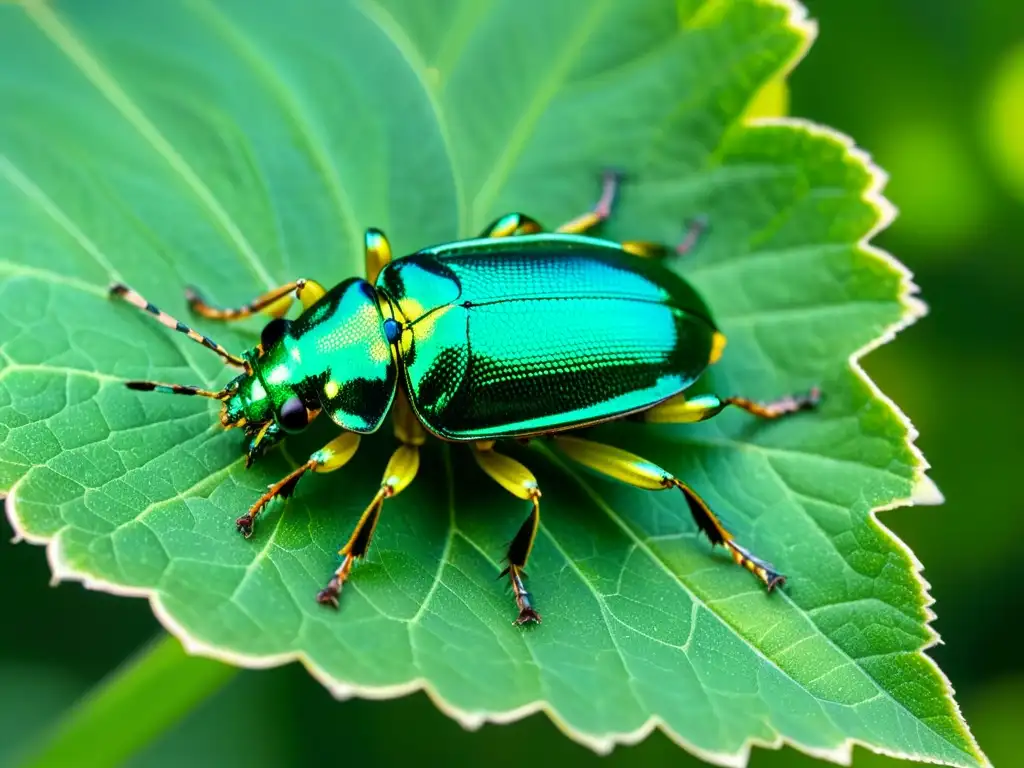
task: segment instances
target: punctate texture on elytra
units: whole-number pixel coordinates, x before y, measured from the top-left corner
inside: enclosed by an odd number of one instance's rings
[[[823,758],[844,759],[855,742],[884,752],[966,766],[985,764],[939,671],[921,651],[936,640],[918,562],[872,515],[877,508],[907,503],[929,488],[906,421],[855,365],[857,357],[921,313],[906,272],[866,242],[890,215],[880,195],[881,175],[844,139],[826,130],[780,120],[744,125],[741,118],[760,87],[798,59],[811,33],[800,8],[777,0],[595,2],[360,0],[344,3],[158,2],[25,3],[0,6],[0,99],[13,119],[0,121],[0,474],[10,520],[21,537],[48,545],[56,576],[150,599],[161,620],[193,650],[254,666],[300,659],[336,694],[396,694],[425,686],[444,710],[468,725],[545,708],[575,738],[601,751],[656,727],[706,759],[740,764],[753,744],[788,742]],[[593,436],[651,459],[694,486],[750,548],[768,555],[789,580],[771,595],[699,536],[679,495],[647,493],[590,475],[542,448],[508,449],[533,469],[544,491],[543,519],[528,573],[542,587],[544,623],[525,632],[510,623],[508,596],[494,586],[499,559],[527,510],[480,472],[463,448],[428,444],[417,482],[388,504],[367,562],[356,569],[337,614],[309,600],[378,483],[394,442],[387,430],[367,441],[348,467],[304,482],[292,500],[269,508],[250,541],[238,536],[233,522],[259,494],[330,437],[315,428],[245,471],[238,437],[222,431],[211,403],[128,391],[123,379],[178,381],[216,389],[230,378],[215,356],[106,298],[109,283],[123,281],[174,315],[186,315],[181,286],[198,285],[219,306],[236,306],[269,288],[303,276],[329,285],[360,273],[364,227],[386,230],[397,254],[478,232],[498,214],[519,209],[552,226],[592,206],[596,173],[622,167],[630,177],[606,237],[678,242],[696,215],[710,223],[696,250],[673,266],[699,289],[729,340],[726,355],[694,390],[769,399],[819,383],[826,395],[817,413],[766,425],[736,412],[693,426],[609,424]],[[254,345],[260,324],[212,327],[195,323],[232,351]]]

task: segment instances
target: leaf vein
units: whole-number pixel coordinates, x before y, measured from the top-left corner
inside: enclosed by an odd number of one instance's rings
[[[83,43],[43,0],[25,0],[23,6],[30,17],[63,54],[68,58],[154,150],[179,176],[190,190],[194,193],[258,278],[270,289],[276,284],[244,235],[225,209],[180,153],[176,150]]]
[[[480,229],[510,176],[514,165],[524,149],[534,129],[567,77],[572,66],[585,47],[591,34],[610,7],[610,0],[592,0],[585,18],[577,20],[572,36],[566,41],[565,48],[549,71],[547,79],[541,83],[527,104],[522,108],[519,118],[504,145],[504,149],[498,157],[476,195],[473,204],[474,228]]]

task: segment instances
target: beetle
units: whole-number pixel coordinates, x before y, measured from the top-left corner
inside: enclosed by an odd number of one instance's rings
[[[518,212],[499,217],[478,238],[439,244],[393,260],[385,234],[372,228],[365,233],[366,278],[349,278],[327,290],[311,279],[296,279],[234,310],[210,306],[193,288],[185,291],[191,311],[205,319],[231,321],[262,313],[271,316],[256,346],[238,356],[160,310],[124,284],[112,285],[110,293],[155,316],[160,322],[213,350],[241,373],[219,391],[148,381],[126,381],[130,389],[207,397],[221,402],[220,422],[224,427],[244,429],[247,466],[288,434],[299,432],[323,412],[342,432],[265,492],[235,524],[249,538],[256,518],[272,499],[289,497],[304,474],[335,471],[354,456],[362,435],[376,431],[390,412],[399,445],[389,461],[381,485],[339,553],[341,565],[315,599],[334,608],[354,563],[366,554],[385,501],[404,490],[417,474],[420,447],[428,436],[469,444],[481,470],[532,508],[507,548],[505,570],[519,611],[515,624],[541,621],[523,576],[539,525],[541,491],[529,468],[495,448],[498,441],[549,438],[570,458],[595,471],[645,490],[679,489],[700,531],[756,576],[769,592],[785,581],[773,565],[741,545],[694,489],[662,468],[634,454],[581,437],[574,431],[605,421],[624,418],[659,423],[691,423],[709,419],[730,405],[769,420],[815,406],[819,390],[763,404],[741,397],[687,396],[683,392],[719,359],[727,343],[698,292],[663,261],[674,249],[644,241],[614,242],[585,234],[609,217],[619,181],[617,173],[606,173],[597,205],[552,232],[544,232],[536,220]],[[695,243],[696,226],[675,250],[683,254]],[[295,298],[304,309],[295,320],[284,319]]]

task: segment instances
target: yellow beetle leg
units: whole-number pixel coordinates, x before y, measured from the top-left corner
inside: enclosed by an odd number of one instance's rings
[[[535,477],[527,468],[517,461],[493,450],[494,441],[481,441],[474,444],[474,455],[479,466],[500,485],[518,498],[532,502],[532,510],[509,545],[506,556],[508,565],[498,577],[508,575],[520,613],[514,623],[519,625],[532,621],[540,624],[541,618],[534,607],[532,599],[524,584],[524,569],[534,543],[539,526],[540,492]]]
[[[299,298],[304,308],[308,308],[323,296],[325,291],[319,283],[311,280],[299,279],[261,295],[249,303],[237,308],[218,308],[207,303],[196,289],[192,287],[186,288],[186,298],[191,310],[202,317],[225,321],[232,321],[247,318],[259,312],[272,317],[282,317],[289,309],[295,297]]]
[[[612,170],[604,172],[602,179],[602,192],[598,201],[591,210],[574,218],[557,228],[556,232],[571,234],[583,234],[609,218],[621,179],[621,174]]]
[[[559,227],[556,232],[568,234],[582,234],[609,218],[621,177],[617,172],[609,171],[603,175],[603,185],[601,197],[592,210],[578,216]],[[496,219],[482,232],[481,237],[497,238],[537,233],[543,231],[542,226],[535,220],[521,213],[509,213]]]
[[[664,258],[671,253],[671,249],[660,243],[649,241],[625,241],[621,243],[622,248],[628,252],[639,257],[657,259]]]
[[[237,529],[247,538],[251,535],[254,520],[270,501],[277,497],[284,498],[290,497],[299,481],[306,472],[329,472],[339,468],[349,461],[359,446],[360,434],[345,431],[310,456],[308,460],[279,481],[269,486],[267,491],[251,506],[247,513],[236,520]]]
[[[672,255],[685,256],[696,246],[707,227],[707,222],[702,216],[688,221],[686,231],[682,240],[673,248],[660,243],[649,241],[626,241],[621,244],[624,250],[639,257],[662,259]]]
[[[366,278],[369,282],[374,283],[380,272],[393,258],[390,244],[384,233],[375,228],[369,228],[365,231],[364,240],[364,247]]]
[[[396,438],[404,444],[416,447],[423,445],[426,438],[426,432],[410,406],[405,390],[400,386],[397,391],[391,410],[392,426]]]
[[[770,591],[784,583],[785,579],[770,563],[759,558],[738,543],[704,501],[687,485],[662,468],[627,451],[576,437],[554,436],[555,443],[570,458],[600,473],[642,489],[655,490],[678,488],[683,494],[689,509],[701,531],[705,533],[713,545],[723,545],[729,550],[735,562],[753,573]]]
[[[419,446],[423,444],[426,434],[409,406],[404,392],[399,389],[392,410],[394,433],[401,443],[393,454],[385,470],[380,488],[361,516],[349,540],[338,552],[343,561],[324,589],[317,594],[317,600],[320,604],[337,608],[339,595],[344,584],[349,577],[355,561],[366,556],[368,549],[385,501],[401,492],[415,479],[419,466]]]
[[[503,215],[498,218],[482,231],[480,238],[502,238],[517,235],[534,234],[542,231],[542,226],[534,219],[524,214],[516,212]]]
[[[820,390],[815,386],[806,395],[790,395],[768,403],[758,403],[748,399],[739,397],[720,398],[714,395],[699,395],[688,399],[681,393],[641,413],[639,417],[644,421],[656,423],[693,423],[708,419],[716,415],[729,405],[738,407],[760,418],[773,419],[815,407],[820,400]]]

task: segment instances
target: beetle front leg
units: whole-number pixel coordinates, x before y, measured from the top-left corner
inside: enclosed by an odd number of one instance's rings
[[[368,228],[364,234],[364,253],[366,277],[367,281],[375,283],[380,272],[392,259],[392,251],[389,241],[381,230],[374,228]]]
[[[190,287],[186,288],[186,298],[192,312],[206,318],[227,321],[240,320],[261,312],[275,318],[284,316],[293,303],[294,298],[298,298],[304,308],[308,309],[325,294],[325,289],[317,282],[305,279],[299,279],[263,294],[247,304],[237,308],[217,308],[207,303],[196,288]]]
[[[291,496],[300,479],[309,471],[320,473],[334,471],[348,462],[356,452],[360,441],[360,434],[345,432],[311,455],[309,459],[278,482],[269,486],[267,491],[255,502],[245,514],[236,520],[236,527],[246,538],[251,537],[254,520],[274,498],[287,498]]]
[[[651,490],[679,489],[683,494],[689,509],[700,530],[704,532],[713,545],[723,545],[728,549],[734,561],[755,575],[765,586],[769,592],[785,583],[785,577],[776,570],[772,564],[758,557],[738,543],[700,496],[687,485],[662,468],[638,456],[618,448],[597,443],[581,438],[555,435],[554,439],[557,446],[572,459],[600,473],[639,488]]]
[[[530,622],[541,623],[541,618],[534,607],[531,595],[526,589],[524,582],[525,574],[524,569],[534,543],[539,526],[540,492],[536,479],[530,471],[519,462],[493,450],[494,441],[474,442],[474,456],[485,473],[518,498],[531,501],[533,506],[529,515],[521,526],[509,545],[506,556],[508,565],[498,576],[508,576],[520,612],[514,623],[520,625]]]
[[[426,434],[408,403],[405,393],[399,389],[392,407],[393,432],[402,443],[393,454],[385,470],[380,488],[363,513],[347,543],[338,551],[343,561],[325,588],[318,593],[316,599],[322,605],[337,608],[339,595],[350,574],[355,561],[366,556],[385,501],[401,492],[415,479],[419,465],[419,449],[425,440]]]
[[[279,442],[283,440],[286,434],[280,429],[275,421],[269,420],[257,429],[251,430],[246,426],[247,441],[245,445],[246,455],[246,469],[250,468],[254,462]]]

